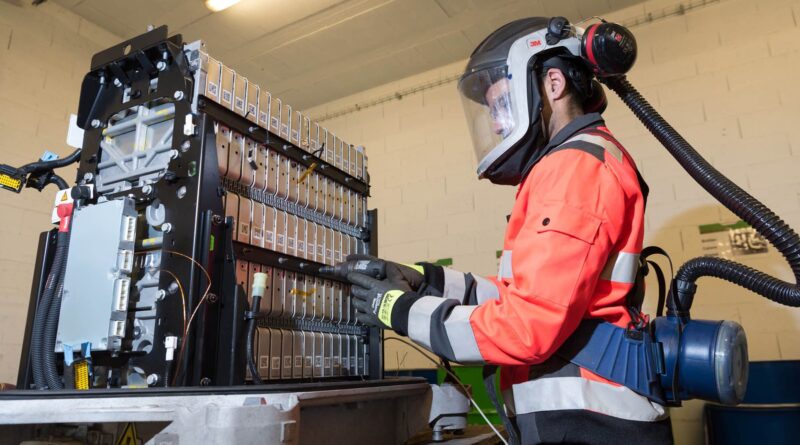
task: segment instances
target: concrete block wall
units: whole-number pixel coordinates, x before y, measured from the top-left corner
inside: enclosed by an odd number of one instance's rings
[[[628,78],[644,95],[714,166],[764,202],[792,226],[800,229],[800,104],[800,88],[796,81],[800,63],[800,2],[779,0],[729,0],[712,2],[679,14],[631,28],[639,41],[639,58]],[[482,274],[496,273],[495,251],[502,248],[505,218],[513,202],[515,189],[477,181],[474,172],[476,164],[455,83],[448,84],[325,121],[325,125],[349,141],[366,146],[372,178],[372,205],[380,210],[380,254],[397,262],[452,257],[456,269]],[[635,159],[651,189],[646,215],[646,243],[666,247],[676,265],[701,254],[698,224],[734,222],[738,219],[697,186],[616,97],[611,97],[605,120]],[[799,359],[800,310],[782,307],[717,279],[702,279],[694,306],[694,317],[737,320],[747,330],[751,360]],[[373,89],[310,110],[312,116],[321,116],[460,72],[463,61]],[[677,443],[703,443],[701,402],[692,402],[671,411]],[[625,22],[702,3],[697,1],[653,0],[610,14],[607,19]],[[386,369],[429,367],[430,363],[414,351],[395,342],[387,342]],[[744,263],[792,281],[793,277],[780,256],[772,248],[769,254],[737,259]]]
[[[38,159],[46,149],[63,156],[73,151],[65,142],[69,113],[76,113],[81,82],[90,65],[91,55],[122,39],[51,2],[33,8],[28,1],[16,2],[0,1],[0,163],[18,166]],[[30,287],[39,232],[51,229],[49,222],[55,188],[49,186],[42,194],[28,188],[18,195],[7,191],[0,191],[0,214],[3,222],[0,226],[0,350],[0,382],[15,382],[29,298]],[[73,181],[74,170],[65,169],[63,174],[68,181]]]

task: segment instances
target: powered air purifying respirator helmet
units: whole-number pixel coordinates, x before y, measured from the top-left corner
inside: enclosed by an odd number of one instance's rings
[[[542,100],[537,74],[550,68],[561,69],[573,89],[583,98],[583,109],[586,113],[605,110],[606,100],[602,88],[592,75],[622,74],[633,65],[636,55],[635,40],[628,30],[618,25],[604,23],[593,25],[587,30],[571,26],[563,17],[551,18],[526,18],[509,23],[488,36],[473,52],[458,85],[478,162],[477,175],[498,184],[517,185],[531,165],[526,165],[548,141],[541,120]]]
[[[637,45],[633,34],[621,25],[600,21],[584,29],[572,25],[563,17],[521,19],[505,25],[487,37],[474,51],[458,84],[478,161],[477,175],[498,184],[519,184],[533,163],[540,158],[548,140],[541,119],[542,101],[538,75],[546,68],[558,68],[583,100],[584,112],[603,111],[607,102],[599,81],[612,89],[692,176],[721,202],[755,227],[756,212],[770,212],[765,208],[752,209],[755,200],[711,167],[689,145],[636,91],[624,77],[636,60]],[[695,289],[694,280],[701,276],[712,275],[724,278],[777,301],[775,288],[753,286],[754,280],[744,278],[737,263],[712,264],[706,259],[693,259],[679,269],[666,298],[667,315],[612,334],[618,339],[617,349],[626,351],[611,358],[607,354],[610,336],[596,335],[570,359],[579,365],[661,403],[680,405],[682,400],[697,398],[736,405],[743,400],[748,376],[747,342],[742,326],[732,321],[691,320],[689,312]],[[750,198],[740,209],[749,206],[752,215],[741,215],[729,190]],[[787,283],[798,296],[788,304],[800,306],[800,289]],[[751,269],[762,279],[778,280]],[[717,185],[726,180],[725,191]],[[800,250],[800,239],[794,236]]]

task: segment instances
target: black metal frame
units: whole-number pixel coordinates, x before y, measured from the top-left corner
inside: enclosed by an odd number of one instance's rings
[[[317,163],[317,171],[361,193],[369,194],[369,183],[355,178],[248,120],[202,96],[198,97],[197,114],[192,113],[193,78],[180,35],[169,37],[165,26],[104,50],[93,57],[91,71],[84,77],[77,122],[85,131],[77,179],[78,184],[90,184],[97,173],[103,127],[91,124],[94,120],[103,123],[118,112],[157,100],[173,102],[175,108],[172,148],[178,155],[170,161],[165,177],[153,184],[150,194],[139,188],[103,195],[110,199],[125,195],[134,199],[140,209],[158,199],[166,209],[166,220],[172,227],[163,237],[161,245],[150,250],[161,250],[161,267],[175,274],[184,286],[189,313],[200,303],[207,287],[209,294],[198,311],[187,337],[181,360],[172,361],[172,369],[181,361],[180,369],[165,370],[165,337],[182,335],[181,300],[176,296],[167,296],[156,305],[157,320],[152,348],[148,354],[124,352],[117,357],[93,353],[94,364],[116,365],[125,360],[149,374],[175,375],[177,386],[228,386],[244,384],[245,368],[244,341],[244,311],[246,296],[240,286],[236,286],[235,261],[239,258],[303,273],[317,273],[321,264],[235,242],[235,230],[224,218],[222,179],[218,172],[214,123],[219,121],[306,166]],[[32,382],[29,352],[33,316],[52,256],[54,240],[53,231],[41,234],[18,380],[18,388],[29,388]],[[382,332],[372,328],[366,341],[370,344],[369,379],[382,379]],[[377,254],[376,219],[373,212],[361,239],[367,240],[372,254]],[[183,117],[193,115],[196,131],[184,135]],[[177,252],[192,258],[202,265],[211,277],[210,286],[203,271],[189,260],[170,252]],[[174,279],[167,274],[161,274],[159,288],[167,290]],[[150,77],[158,77],[157,90],[150,91]],[[123,103],[123,90],[130,88],[130,101]],[[139,295],[131,288],[131,301],[134,305]],[[156,69],[158,62],[165,62],[166,69]]]

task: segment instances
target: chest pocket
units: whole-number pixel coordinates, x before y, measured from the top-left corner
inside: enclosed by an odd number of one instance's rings
[[[594,244],[601,222],[600,218],[586,211],[560,203],[547,203],[542,205],[537,213],[539,217],[534,221],[536,233],[558,232],[583,241],[589,244]]]

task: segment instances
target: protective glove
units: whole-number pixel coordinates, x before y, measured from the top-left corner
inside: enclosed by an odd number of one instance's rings
[[[322,274],[327,274],[336,276],[340,278],[347,278],[350,273],[355,272],[381,280],[385,279],[397,283],[404,283],[407,288],[412,291],[418,292],[420,288],[425,282],[424,270],[422,266],[401,264],[362,254],[347,255],[346,261],[333,266],[322,267],[319,272]]]
[[[386,329],[393,329],[404,335],[406,334],[408,310],[413,302],[420,298],[418,294],[414,293],[404,281],[379,280],[356,272],[347,273],[347,280],[352,284],[351,291],[358,321],[364,324]],[[397,314],[403,314],[405,319],[400,319]]]

